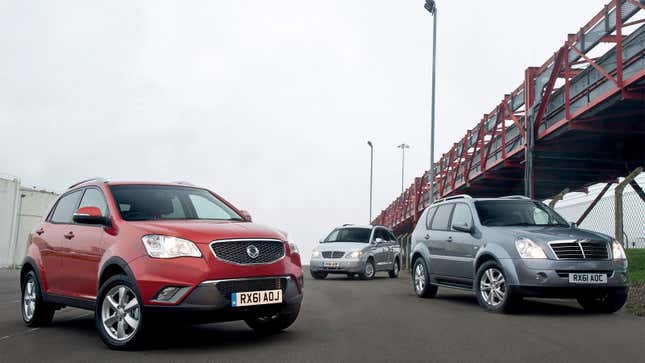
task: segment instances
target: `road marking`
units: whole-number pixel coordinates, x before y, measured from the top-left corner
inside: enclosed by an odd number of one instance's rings
[[[11,338],[31,333],[40,329],[40,328],[36,327],[38,328],[34,328],[18,333],[12,335],[8,335],[0,337],[0,342],[7,340]],[[67,322],[76,320],[85,317],[92,315],[94,314],[92,313],[88,313],[76,316],[75,316],[71,318],[63,320],[59,320],[58,322]]]

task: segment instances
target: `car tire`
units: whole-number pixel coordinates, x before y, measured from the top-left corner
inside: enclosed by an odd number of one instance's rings
[[[360,274],[361,279],[366,280],[370,280],[374,278],[376,273],[375,266],[373,259],[370,257],[366,262],[363,268],[363,270]]]
[[[436,295],[438,290],[438,286],[430,283],[430,278],[428,269],[427,265],[422,257],[417,257],[413,263],[412,278],[413,288],[417,296],[423,298],[434,298]]]
[[[133,350],[143,346],[146,325],[142,300],[138,293],[136,285],[126,275],[116,275],[108,279],[101,285],[96,302],[95,315],[95,325],[103,342],[111,349],[118,350]]]
[[[296,320],[298,316],[301,303],[288,305],[282,308],[280,312],[271,316],[259,316],[248,318],[244,320],[248,326],[254,330],[257,334],[266,336],[267,335],[271,335],[279,332],[291,326]]]
[[[48,325],[52,320],[56,309],[53,305],[46,303],[43,299],[41,287],[34,271],[29,271],[23,280],[21,295],[21,308],[23,320],[28,327],[38,327]]]
[[[400,270],[400,266],[398,258],[394,261],[393,265],[393,269],[389,271],[388,271],[390,279],[391,278],[397,278],[399,274]]]
[[[326,278],[328,274],[325,272],[320,272],[310,271],[311,274],[313,278],[318,280]]]
[[[624,290],[612,291],[602,294],[581,296],[577,298],[578,303],[587,311],[597,313],[606,313],[608,314],[616,312],[622,308],[627,301],[628,293],[627,289]]]
[[[508,283],[502,268],[494,261],[488,261],[481,265],[477,271],[475,282],[475,290],[478,302],[486,311],[500,313],[510,313],[514,311],[519,304],[520,297],[516,294]]]

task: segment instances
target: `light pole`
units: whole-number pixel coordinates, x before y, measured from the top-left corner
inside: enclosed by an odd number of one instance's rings
[[[424,8],[433,15],[433,40],[432,63],[432,87],[431,114],[431,120],[430,165],[428,181],[429,183],[430,203],[432,203],[434,195],[434,151],[435,107],[436,65],[436,44],[437,22],[437,8],[434,0],[426,0]]]
[[[371,225],[372,221],[372,207],[373,185],[373,145],[371,141],[367,141],[367,143],[370,148],[370,182],[369,203],[369,222]]]
[[[410,145],[406,144],[407,143],[403,143],[397,146],[397,148],[402,148],[402,166],[401,183],[402,181],[401,191],[403,194],[404,190],[404,176],[405,156],[405,150],[410,148]]]

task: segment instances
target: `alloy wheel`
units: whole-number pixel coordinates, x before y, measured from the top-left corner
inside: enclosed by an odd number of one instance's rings
[[[492,306],[497,306],[504,301],[506,294],[506,285],[504,276],[500,270],[492,266],[483,273],[480,279],[480,292],[481,296],[486,303]]]
[[[117,285],[110,289],[108,293],[104,297],[101,308],[101,319],[104,329],[111,338],[120,341],[126,341],[133,337],[139,327],[141,318],[141,310],[136,295],[128,286],[122,285]]]
[[[23,293],[23,309],[26,321],[30,321],[33,319],[36,307],[36,288],[34,280],[30,278],[26,283]]]
[[[415,288],[418,293],[420,293],[425,289],[426,283],[425,269],[422,263],[417,263],[414,270],[414,278]]]
[[[372,263],[367,262],[365,268],[365,275],[368,279],[369,278],[373,277],[374,273],[374,267]]]

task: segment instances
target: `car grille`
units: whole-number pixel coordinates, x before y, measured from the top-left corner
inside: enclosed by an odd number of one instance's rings
[[[219,281],[216,286],[219,291],[227,300],[231,298],[231,293],[240,292],[272,290],[282,289],[283,293],[287,284],[286,278],[264,278],[260,279],[225,280]]]
[[[322,254],[323,258],[330,258],[335,259],[342,258],[345,254],[345,252],[343,251],[323,251]]]
[[[597,241],[579,240],[577,241],[558,241],[550,242],[549,245],[558,259],[582,259],[605,260],[609,258],[608,245],[606,242]]]
[[[265,264],[274,262],[284,257],[285,253],[284,242],[277,240],[235,240],[233,241],[216,241],[211,243],[211,247],[216,257],[227,262],[242,264]],[[251,257],[247,251],[250,245],[257,248],[258,254],[256,258]]]

